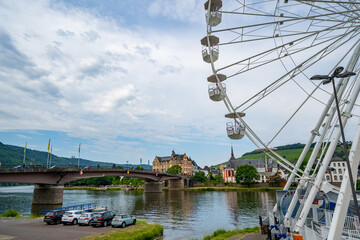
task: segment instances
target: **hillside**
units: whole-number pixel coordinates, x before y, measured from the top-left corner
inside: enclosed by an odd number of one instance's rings
[[[2,167],[8,167],[20,165],[23,163],[24,149],[25,148],[11,145],[7,145],[0,142],[0,161]],[[26,151],[26,165],[39,165],[46,166],[47,159],[48,153],[46,152],[28,149]],[[78,162],[78,158],[70,158],[60,157],[53,154],[52,157],[52,165],[61,166],[77,166]],[[113,166],[114,163],[93,161],[80,158],[80,166],[92,166],[96,167],[98,164],[102,167],[106,167]],[[139,165],[125,164],[115,164],[117,165],[121,165],[126,168],[129,167],[129,168],[138,166]],[[141,164],[142,167],[147,170],[151,170],[149,165]]]
[[[282,146],[274,147],[276,148],[275,152],[295,164],[305,146],[305,144],[295,143],[297,144],[291,144]],[[236,158],[237,160],[254,159],[260,158],[264,158],[264,154],[265,153],[254,150],[255,151],[245,153],[240,157]],[[342,147],[339,145],[336,150],[336,154],[340,157],[344,157],[344,153]],[[304,162],[302,165],[306,164],[309,157],[310,157],[314,144],[313,143],[310,149],[310,150],[307,154]],[[211,167],[219,168],[221,164],[226,164],[227,162],[228,161],[221,163]],[[348,149],[350,149],[351,145],[350,141],[348,144]]]

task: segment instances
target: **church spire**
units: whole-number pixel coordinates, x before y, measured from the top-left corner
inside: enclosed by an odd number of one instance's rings
[[[231,148],[231,158],[228,160],[236,160],[234,156],[233,147],[232,145]]]

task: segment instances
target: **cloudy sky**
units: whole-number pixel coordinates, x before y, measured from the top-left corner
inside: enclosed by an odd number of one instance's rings
[[[224,117],[226,110],[223,104],[213,102],[208,98],[206,78],[211,75],[211,67],[202,61],[200,40],[206,33],[203,1],[189,0],[170,0],[76,1],[5,1],[0,1],[0,139],[1,143],[24,146],[27,141],[28,148],[47,151],[47,143],[50,138],[54,154],[65,157],[77,156],[78,143],[82,143],[81,157],[92,160],[120,163],[139,163],[140,157],[145,162],[153,160],[155,156],[169,156],[173,150],[177,153],[185,153],[202,166],[220,163],[229,159],[231,144],[237,157],[256,148],[247,139],[232,141],[226,136],[225,125],[227,121]],[[298,128],[294,128],[293,135],[284,136],[273,144],[305,142],[308,136],[302,132],[306,124],[303,118]],[[251,117],[255,124],[269,108],[264,107]],[[257,131],[265,130],[267,126],[258,125]],[[274,116],[266,122],[278,122]],[[312,123],[314,119],[311,113],[307,115]],[[232,91],[240,91],[242,86],[238,86]],[[288,106],[288,102],[284,101],[284,106]]]

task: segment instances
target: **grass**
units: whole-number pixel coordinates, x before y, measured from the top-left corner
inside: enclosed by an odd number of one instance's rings
[[[89,236],[81,239],[82,240],[136,240],[150,240],[158,237],[162,235],[163,233],[163,228],[161,225],[157,224],[149,224],[145,222],[141,221],[134,226],[128,227],[124,229],[121,229],[102,234]]]
[[[25,217],[21,216],[19,212],[17,210],[11,209],[9,209],[1,215],[1,217],[16,218],[34,219],[36,219],[40,217],[37,215],[31,215],[27,217]]]
[[[258,226],[253,228],[250,228],[240,229],[228,231],[222,230],[224,229],[217,230],[211,235],[206,236],[202,239],[205,240],[223,240],[236,235],[240,235],[240,239],[242,239],[242,237],[250,233],[254,233],[259,232]]]
[[[21,218],[21,217],[20,213],[16,210],[12,209],[8,209],[7,211],[2,214],[2,217],[8,217],[17,218]]]
[[[231,191],[250,192],[255,192],[257,191],[264,192],[280,190],[284,189],[281,187],[263,187],[253,188],[235,187],[195,187],[193,188],[187,188],[184,190],[189,191],[197,191],[201,192],[206,191],[226,191],[224,192]]]

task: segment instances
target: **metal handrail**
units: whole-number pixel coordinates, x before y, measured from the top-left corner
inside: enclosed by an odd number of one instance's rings
[[[70,210],[82,210],[87,209],[89,210],[97,208],[95,203],[88,203],[86,204],[74,205],[65,207],[57,208],[52,209],[44,210],[39,211],[39,217],[40,217],[50,211],[61,210],[69,211]]]

